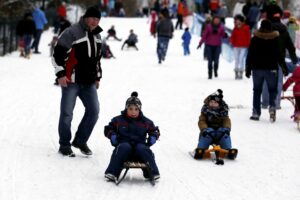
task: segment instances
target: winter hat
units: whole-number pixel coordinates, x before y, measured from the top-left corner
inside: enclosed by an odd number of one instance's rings
[[[161,10],[161,14],[165,17],[163,18],[169,18],[169,10],[166,8],[165,8]]]
[[[296,18],[292,16],[289,18],[289,23],[296,23]]]
[[[270,4],[277,4],[277,0],[270,0],[270,2],[269,0]]]
[[[283,13],[283,18],[287,18],[291,17],[291,12],[288,10],[284,10]]]
[[[138,97],[138,93],[135,91],[131,93],[131,97],[128,98],[126,102],[126,106],[125,104],[126,110],[130,105],[134,105],[138,107],[140,111],[141,109],[142,104],[139,98],[136,97]]]
[[[83,14],[83,18],[92,17],[94,17],[100,19],[101,17],[101,13],[98,7],[99,6],[94,6],[87,8],[87,9],[84,15]]]
[[[235,15],[234,19],[237,20],[239,20],[241,22],[245,22],[245,17],[243,15],[239,14]]]
[[[262,32],[271,32],[272,30],[272,24],[270,20],[264,19],[261,23],[260,29],[258,29]]]
[[[216,92],[212,94],[208,97],[208,102],[212,100],[217,101],[215,102],[221,103],[223,99],[223,91],[220,89],[218,89],[217,92]]]

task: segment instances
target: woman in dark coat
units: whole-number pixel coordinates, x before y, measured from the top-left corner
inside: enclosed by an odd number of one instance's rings
[[[253,76],[253,109],[252,116],[249,118],[252,120],[259,120],[261,113],[261,97],[263,82],[266,81],[268,86],[269,94],[269,100],[270,106],[269,110],[270,116],[271,121],[275,121],[276,112],[276,108],[275,101],[277,93],[278,75],[279,65],[280,65],[285,76],[288,74],[286,65],[284,61],[284,57],[280,54],[279,43],[279,31],[273,31],[271,22],[268,20],[263,20],[260,28],[258,31],[254,32],[254,36],[251,41],[246,61],[246,77],[250,78],[251,72]]]

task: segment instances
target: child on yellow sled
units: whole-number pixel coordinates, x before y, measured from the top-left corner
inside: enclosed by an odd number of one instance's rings
[[[198,127],[199,125],[200,133],[199,140],[197,148],[195,149],[194,156],[195,159],[201,159],[207,157],[207,154],[211,155],[208,150],[210,145],[220,145],[220,149],[217,151],[224,151],[228,159],[235,159],[237,155],[237,149],[232,149],[230,133],[231,127],[231,121],[228,115],[228,110],[229,110],[228,106],[223,99],[223,91],[220,89],[218,89],[217,92],[210,95],[204,100],[204,104],[201,110],[201,114],[199,118]]]

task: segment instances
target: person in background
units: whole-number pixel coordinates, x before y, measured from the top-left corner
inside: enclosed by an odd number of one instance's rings
[[[286,58],[286,54],[288,51],[288,54],[292,62],[292,64],[291,68],[294,68],[298,61],[298,59],[296,55],[296,50],[291,38],[287,30],[287,28],[281,21],[281,16],[283,16],[279,13],[275,13],[269,20],[271,21],[273,30],[278,31],[280,35],[279,36],[279,44],[280,56],[284,58]],[[281,109],[281,95],[283,80],[283,74],[281,68],[279,68],[278,75],[278,84],[276,102],[276,109]],[[262,108],[267,109],[270,105],[268,100],[269,98],[269,93],[267,89],[267,85],[265,82],[264,84],[262,96]]]
[[[124,47],[127,43],[127,47],[134,47],[137,51],[138,49],[136,45],[137,41],[138,43],[138,38],[137,36],[131,28],[130,33],[128,37],[124,42],[121,48],[122,51]]]
[[[289,19],[288,23],[287,24],[287,29],[293,43],[294,44],[295,44],[296,38],[296,32],[299,31],[299,26],[296,21],[296,18],[293,16],[292,15]]]
[[[214,16],[211,23],[207,25],[197,48],[197,49],[201,48],[203,42],[206,46],[206,53],[208,61],[208,79],[212,79],[213,71],[215,77],[218,77],[219,60],[220,52],[221,54],[221,49],[222,39],[227,37],[224,27],[220,20],[219,16]]]
[[[110,29],[107,31],[108,35],[107,34],[106,40],[107,40],[111,37],[113,37],[115,40],[120,41],[123,39],[118,38],[116,34],[116,31],[114,25],[112,25]]]
[[[185,30],[181,38],[182,38],[183,42],[183,44],[182,42],[184,52],[184,56],[189,55],[190,55],[190,51],[189,44],[190,46],[191,37],[192,37],[189,31],[189,28],[185,28]]]
[[[23,19],[17,24],[16,33],[19,37],[19,46],[20,44],[23,48],[23,50],[20,49],[21,53],[20,57],[21,56],[26,58],[30,58],[30,56],[31,50],[30,52],[31,47],[31,43],[32,39],[35,34],[36,30],[34,20],[33,22],[32,14],[30,13],[25,13]]]
[[[31,48],[34,49],[33,53],[38,54],[40,54],[39,47],[40,40],[43,32],[44,27],[48,22],[45,15],[44,11],[43,11],[38,7],[36,7],[32,14],[34,22],[35,22],[36,30],[36,32],[34,36],[34,40],[32,44]]]
[[[246,77],[250,79],[251,73],[253,78],[253,105],[252,114],[250,120],[258,121],[260,117],[261,113],[261,97],[263,86],[264,81],[266,81],[269,93],[269,101],[270,106],[269,110],[270,118],[271,122],[275,122],[276,118],[276,104],[275,102],[277,93],[278,77],[278,71],[280,66],[284,75],[287,76],[288,74],[287,67],[283,57],[280,52],[279,43],[279,32],[272,29],[272,22],[266,19],[261,22],[260,30],[254,32],[254,37],[252,37],[246,61]]]
[[[235,26],[233,30],[230,38],[230,42],[232,45],[234,50],[235,60],[235,69],[234,67],[235,74],[235,79],[241,79],[243,78],[243,74],[245,67],[245,60],[248,48],[250,44],[251,36],[251,32],[249,27],[245,22],[245,18],[241,15],[236,15],[234,18],[234,22]]]
[[[172,22],[170,18],[169,17],[169,13],[168,9],[163,9],[160,14],[160,17],[156,25],[155,33],[155,37],[157,34],[157,49],[158,63],[160,64],[165,60],[168,48],[169,40],[173,37],[174,27]]]

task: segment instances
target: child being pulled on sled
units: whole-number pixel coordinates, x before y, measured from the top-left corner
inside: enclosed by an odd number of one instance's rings
[[[104,129],[104,133],[106,137],[110,139],[111,145],[115,147],[114,151],[113,151],[109,165],[105,172],[105,178],[111,181],[116,181],[120,175],[121,171],[122,171],[124,162],[131,160],[136,160],[148,163],[151,169],[152,177],[155,180],[160,178],[159,171],[155,161],[154,155],[150,148],[151,146],[155,144],[160,135],[158,127],[156,127],[152,121],[143,115],[141,108],[142,105],[137,92],[132,92],[131,97],[128,98],[125,105],[125,109],[121,113],[121,115],[114,117],[108,125]],[[150,174],[143,170],[143,174],[145,178],[150,178]]]
[[[200,159],[204,158],[205,152],[209,147],[212,144],[220,145],[222,149],[228,150],[227,158],[231,159],[235,159],[237,153],[236,149],[232,150],[231,139],[230,135],[231,125],[231,121],[228,115],[228,111],[229,109],[227,103],[223,99],[223,92],[220,88],[216,92],[210,95],[204,100],[204,104],[201,110],[201,114],[199,118],[198,125],[200,130],[200,134],[197,148],[195,150],[194,159]]]
[[[293,89],[293,95],[295,99],[295,104],[294,115],[291,117],[293,117],[295,122],[299,121],[300,119],[300,65],[296,67],[292,74],[293,75],[289,77],[283,85],[283,91],[286,91],[291,84],[295,83]]]

